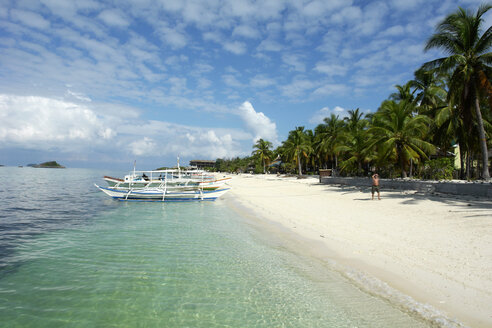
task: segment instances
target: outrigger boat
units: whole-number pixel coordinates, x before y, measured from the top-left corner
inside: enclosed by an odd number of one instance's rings
[[[104,176],[104,180],[108,183],[108,187],[95,186],[100,190],[111,197],[120,200],[168,201],[188,201],[215,200],[227,192],[230,188],[225,187],[226,182],[230,179],[226,177],[218,179],[206,172],[195,170],[175,170],[133,171],[122,179],[108,176]]]

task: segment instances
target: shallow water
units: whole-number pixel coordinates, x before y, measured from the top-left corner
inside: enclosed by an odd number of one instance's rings
[[[94,182],[100,183],[102,175],[112,173],[93,170],[69,169],[0,168],[0,321],[3,327],[55,327],[59,326],[90,327],[98,326],[137,327],[428,327],[427,323],[400,310],[388,302],[363,292],[342,275],[319,262],[298,255],[269,240],[268,236],[228,207],[224,201],[198,203],[129,203],[113,201],[93,187]]]

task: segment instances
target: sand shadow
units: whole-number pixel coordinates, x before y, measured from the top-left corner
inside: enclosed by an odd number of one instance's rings
[[[381,196],[382,200],[387,199],[401,199],[403,204],[415,205],[428,200],[451,205],[463,209],[463,211],[469,212],[477,210],[492,210],[492,203],[489,198],[464,195],[447,194],[431,192],[422,192],[411,190],[407,190],[385,189],[382,185],[381,192]],[[326,186],[325,191],[339,192],[342,194],[348,194],[361,193],[365,195],[367,194],[367,198],[365,197],[356,198],[353,200],[362,201],[371,200],[371,186],[328,185],[319,183],[322,185]],[[483,214],[478,214],[475,216],[487,216]]]

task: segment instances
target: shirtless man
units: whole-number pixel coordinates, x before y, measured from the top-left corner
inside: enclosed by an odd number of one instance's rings
[[[374,194],[376,190],[378,195],[378,200],[382,199],[380,197],[379,180],[379,175],[376,173],[372,175],[372,200],[374,200]]]

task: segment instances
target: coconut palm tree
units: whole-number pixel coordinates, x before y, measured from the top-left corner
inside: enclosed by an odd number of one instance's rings
[[[395,86],[398,91],[390,95],[390,99],[392,100],[399,101],[412,101],[415,99],[414,94],[416,90],[415,87],[412,91],[412,89],[414,86],[411,80],[404,85],[395,85]]]
[[[266,141],[260,138],[253,147],[255,149],[252,153],[252,155],[256,157],[262,162],[263,166],[263,172],[265,175],[266,171],[266,165],[272,158],[273,153],[271,152],[272,143],[268,141]]]
[[[421,68],[414,72],[414,79],[409,82],[414,89],[416,94],[415,99],[419,106],[419,114],[425,114],[434,117],[437,110],[446,106],[446,102],[447,92],[445,88],[445,82],[441,73],[440,76],[436,70],[428,71]]]
[[[343,137],[341,138],[342,144],[336,149],[344,154],[344,159],[340,166],[342,171],[346,171],[350,169],[355,169],[358,176],[362,174],[362,165],[369,161],[367,148],[368,132],[367,127],[368,129],[369,120],[362,118],[364,113],[361,113],[359,107],[355,110],[348,110],[348,117],[343,118],[345,123]]]
[[[416,106],[413,102],[405,101],[396,102],[391,100],[384,101],[377,113],[373,116],[372,125],[369,131],[372,135],[372,140],[367,147],[380,146],[381,151],[380,160],[383,160],[394,157],[401,170],[401,178],[407,178],[406,169],[409,161],[422,158],[427,159],[427,153],[435,152],[435,146],[425,140],[426,135],[430,119],[426,116],[422,115],[412,116]]]
[[[298,173],[300,177],[302,174],[302,158],[307,158],[312,149],[311,145],[307,142],[309,137],[303,127],[296,127],[295,130],[290,131],[287,139],[282,146],[284,153],[290,160],[295,161],[298,167]]]
[[[480,95],[485,91],[490,93],[490,78],[492,69],[489,65],[492,61],[492,54],[490,50],[492,46],[492,26],[482,33],[483,15],[490,9],[492,5],[481,5],[475,14],[461,8],[456,12],[447,16],[437,27],[435,32],[427,42],[425,50],[436,48],[444,50],[449,56],[441,58],[423,64],[423,69],[432,69],[437,68],[445,72],[450,72],[451,76],[449,90],[449,96],[459,98],[459,102],[464,118],[465,124],[471,129],[472,122],[476,120],[476,127],[478,131],[480,147],[482,155],[482,178],[489,180],[487,143],[480,105]]]
[[[324,118],[324,124],[320,124],[316,129],[315,148],[318,153],[324,155],[325,160],[330,159],[332,165],[332,169],[336,168],[338,164],[338,156],[340,153],[340,146],[343,141],[343,137],[344,121],[339,119],[339,115],[332,114],[328,119],[328,117]]]

